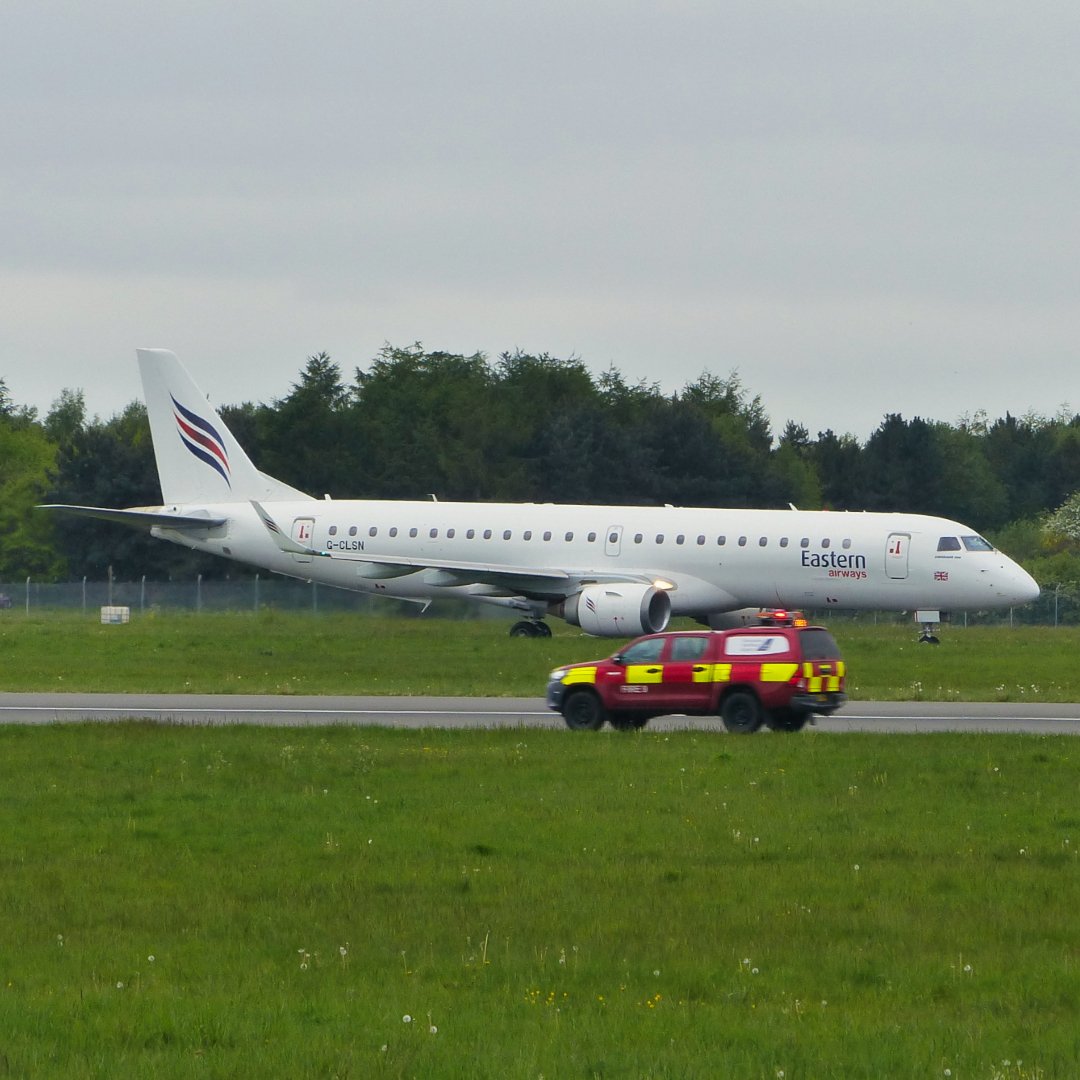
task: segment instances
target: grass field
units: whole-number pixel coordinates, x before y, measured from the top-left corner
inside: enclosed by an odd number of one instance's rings
[[[986,735],[824,735],[744,739],[690,732],[577,737],[567,731],[201,728],[122,724],[0,729],[0,1075],[39,1077],[669,1078],[1047,1080],[1080,1076],[1080,864],[1080,742],[1070,738]],[[550,642],[505,639],[499,624],[275,615],[149,617],[118,628],[72,617],[30,618],[0,618],[0,690],[540,694],[550,666],[611,651],[618,645],[562,633]],[[955,629],[938,649],[915,646],[911,627],[836,625],[858,698],[1076,700],[1075,631]]]
[[[298,613],[147,615],[122,626],[103,626],[91,618],[72,615],[25,615],[9,611],[0,616],[0,691],[65,690],[230,693],[420,694],[502,696],[543,695],[548,671],[562,663],[609,655],[621,642],[591,638],[560,624],[551,640],[509,639],[500,621],[465,621]],[[1080,628],[946,628],[940,647],[917,645],[914,626],[837,621],[831,625],[848,661],[850,697],[866,700],[1080,701]]]
[[[0,1072],[21,1077],[741,1077],[788,1080],[841,1077],[1067,1078],[1080,1067],[1080,939],[1075,922],[1080,903],[1080,744],[1070,739],[974,736],[799,736],[791,739],[649,734],[582,739],[565,732],[209,729],[111,725],[1,729]]]

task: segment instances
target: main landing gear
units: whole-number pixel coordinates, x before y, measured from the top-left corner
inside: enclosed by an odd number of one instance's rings
[[[509,630],[509,637],[516,637],[548,638],[553,635],[549,625],[538,619],[527,619],[516,622]]]

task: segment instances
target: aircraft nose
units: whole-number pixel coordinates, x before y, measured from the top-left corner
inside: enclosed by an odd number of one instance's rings
[[[1039,585],[1031,575],[1017,564],[1013,564],[1013,578],[1011,584],[1012,601],[1017,604],[1025,604],[1038,599],[1041,591]]]

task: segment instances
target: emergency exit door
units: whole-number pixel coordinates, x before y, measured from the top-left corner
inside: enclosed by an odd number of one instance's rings
[[[605,555],[615,557],[619,556],[621,549],[621,542],[623,527],[618,525],[608,526],[605,538]]]
[[[312,543],[314,527],[314,518],[296,518],[293,524],[291,536],[296,543],[309,548]],[[312,556],[308,554],[293,553],[294,560],[301,563],[312,562]]]

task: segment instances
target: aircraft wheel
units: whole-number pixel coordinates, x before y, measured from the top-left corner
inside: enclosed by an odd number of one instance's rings
[[[770,730],[780,732],[796,732],[802,730],[809,718],[809,714],[804,711],[791,709],[781,709],[768,713],[765,717],[764,723]]]
[[[562,712],[566,724],[572,730],[598,730],[603,724],[606,718],[606,711],[597,696],[589,691],[578,691],[569,695],[563,705]]]
[[[512,625],[509,631],[509,637],[551,637],[551,630],[546,624],[534,622],[527,620],[521,620]]]
[[[734,734],[751,734],[757,731],[763,721],[761,706],[756,696],[749,691],[734,691],[725,698],[721,707],[721,719],[727,731]]]

